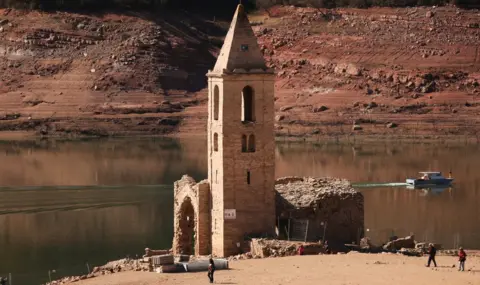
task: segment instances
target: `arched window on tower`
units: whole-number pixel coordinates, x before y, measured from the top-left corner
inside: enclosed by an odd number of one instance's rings
[[[214,120],[218,120],[219,116],[219,87],[216,85],[215,84],[214,91],[214,100],[213,98],[214,107],[213,105],[214,111],[213,109]]]
[[[247,152],[247,137],[246,135],[242,135],[241,142],[242,148],[242,152]]]
[[[243,88],[242,93],[242,122],[254,122],[255,120],[254,92],[252,88],[249,86],[247,86]]]
[[[218,134],[216,133],[214,133],[213,141],[213,145],[214,151],[218,151]]]
[[[255,140],[255,134],[254,136],[253,134],[249,136],[248,141],[248,152],[254,152],[256,151]]]

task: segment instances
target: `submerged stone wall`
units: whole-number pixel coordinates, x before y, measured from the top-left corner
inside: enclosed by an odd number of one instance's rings
[[[358,242],[363,235],[364,227],[364,198],[362,194],[354,189],[347,180],[334,178],[285,177],[276,180],[275,189],[277,191],[276,202],[276,209],[277,217],[285,219],[290,218],[309,221],[307,240],[319,240],[323,238],[324,228],[321,222],[326,222],[325,235],[325,239],[331,243],[347,243]]]

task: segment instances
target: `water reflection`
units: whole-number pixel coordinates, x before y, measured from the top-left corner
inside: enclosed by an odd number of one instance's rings
[[[199,180],[207,176],[206,142],[201,140],[140,139],[109,139],[105,140],[13,142],[0,142],[0,252],[4,258],[0,258],[0,275],[11,272],[19,284],[37,284],[48,279],[48,270],[56,269],[59,274],[84,274],[86,262],[92,267],[108,260],[141,252],[145,246],[164,248],[170,246],[172,235],[172,183],[186,173]],[[365,194],[365,222],[370,237],[376,242],[382,242],[393,234],[400,236],[415,233],[418,240],[428,239],[449,247],[460,244],[468,248],[480,248],[480,178],[475,174],[480,165],[478,147],[469,145],[373,144],[353,145],[297,143],[278,143],[276,151],[276,177],[291,175],[343,177],[362,184],[385,183],[382,187],[358,189]],[[418,190],[392,184],[405,182],[405,178],[424,170],[452,171],[455,179],[453,188]]]
[[[423,190],[398,187],[359,188],[365,195],[365,225],[370,230],[368,234],[375,242],[380,243],[386,240],[392,234],[400,236],[415,233],[418,241],[426,239],[440,243],[447,247],[451,247],[456,243],[468,248],[480,248],[480,177],[474,173],[480,166],[480,148],[474,145],[384,144],[375,144],[352,146],[346,145],[289,143],[278,145],[277,164],[277,176],[290,175],[300,175],[344,177],[355,182],[372,183],[381,183],[404,182],[406,178],[424,170],[436,170],[446,172],[452,170],[455,180],[452,188]]]

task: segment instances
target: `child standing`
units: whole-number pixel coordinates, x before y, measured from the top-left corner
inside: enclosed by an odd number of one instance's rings
[[[459,271],[464,271],[465,267],[466,256],[467,256],[465,251],[464,251],[462,247],[460,247],[459,250],[458,254],[459,258]]]
[[[212,258],[209,259],[208,274],[207,274],[208,276],[211,284],[212,283],[214,282],[214,276],[215,266],[214,262]]]

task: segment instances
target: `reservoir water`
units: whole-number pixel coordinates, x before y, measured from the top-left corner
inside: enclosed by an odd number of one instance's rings
[[[12,284],[31,285],[49,281],[49,272],[53,279],[68,275],[84,275],[87,270],[111,260],[142,254],[145,247],[160,249],[170,247],[173,233],[173,182],[187,173],[197,179],[204,179],[207,175],[206,141],[195,139],[149,139],[118,139],[63,141],[26,141],[0,142],[0,276],[12,275]],[[365,198],[365,225],[368,235],[375,243],[382,243],[391,235],[403,236],[414,232],[416,239],[438,242],[448,247],[459,245],[472,249],[480,249],[480,159],[480,147],[476,145],[412,144],[387,143],[349,144],[293,142],[278,142],[276,152],[276,176],[331,176],[347,178],[357,185]],[[402,184],[406,177],[416,176],[418,171],[424,170],[452,171],[456,180],[452,188],[427,190],[410,190]]]

